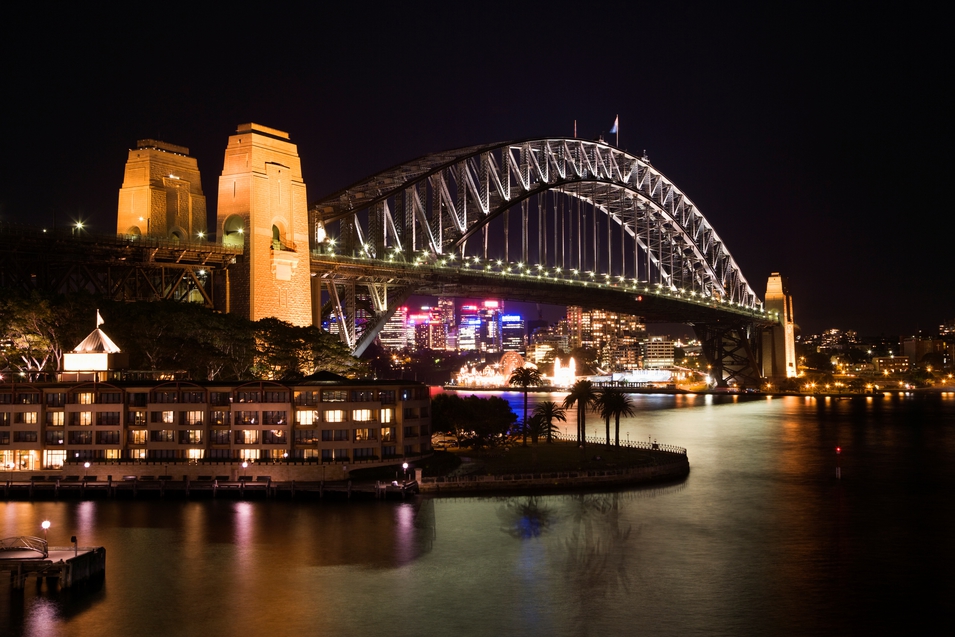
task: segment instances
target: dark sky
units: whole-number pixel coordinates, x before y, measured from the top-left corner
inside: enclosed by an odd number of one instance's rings
[[[147,9],[104,9],[87,2],[70,9],[6,9],[2,29],[0,220],[44,223],[80,217],[111,233],[127,150],[140,138],[155,137],[189,147],[199,163],[210,212],[215,210],[216,186],[227,138],[242,122],[253,121],[288,131],[298,147],[311,200],[403,160],[441,149],[536,136],[572,135],[575,118],[581,138],[606,133],[619,112],[622,148],[642,152],[692,199],[717,231],[760,296],[770,271],[780,271],[791,280],[797,321],[806,333],[836,326],[869,335],[935,332],[940,321],[955,318],[952,269],[953,209],[943,191],[952,176],[952,48],[946,13],[929,5],[768,3],[592,2],[369,3],[360,1],[304,10],[233,2],[214,14],[202,4],[145,5]]]

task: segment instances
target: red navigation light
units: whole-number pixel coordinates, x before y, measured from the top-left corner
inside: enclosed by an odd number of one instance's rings
[[[836,447],[836,453],[839,454],[841,453],[841,447]]]
[[[636,301],[641,302],[643,300],[642,295],[638,295],[636,298]]]

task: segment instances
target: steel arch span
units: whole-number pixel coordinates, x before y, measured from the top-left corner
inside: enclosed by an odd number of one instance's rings
[[[396,306],[415,290],[414,275],[400,276],[401,266],[450,266],[482,270],[485,274],[532,273],[547,280],[581,280],[680,296],[734,312],[732,323],[739,324],[741,310],[752,320],[766,320],[762,304],[716,231],[687,196],[644,157],[635,156],[603,142],[569,138],[541,138],[468,147],[432,154],[385,170],[319,200],[310,207],[313,271],[323,276],[332,311],[346,327],[342,336],[355,352],[361,352]],[[361,312],[354,299],[354,285],[368,289],[365,327],[360,334],[353,329]],[[336,259],[380,265],[359,271],[331,265]],[[726,322],[718,318],[705,321],[709,324]]]

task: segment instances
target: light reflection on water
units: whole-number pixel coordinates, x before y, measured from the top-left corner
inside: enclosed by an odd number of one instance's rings
[[[685,446],[689,451],[691,476],[676,484],[603,493],[485,498],[423,498],[417,502],[121,501],[9,503],[0,505],[1,535],[39,534],[39,521],[51,519],[50,543],[63,545],[75,533],[82,544],[107,546],[107,582],[96,591],[38,594],[31,581],[22,597],[10,593],[8,581],[0,583],[0,635],[194,635],[285,634],[384,635],[654,635],[939,634],[930,622],[954,618],[953,537],[955,514],[948,503],[955,478],[955,397],[862,398],[853,400],[712,396],[638,396],[634,397],[639,413],[621,422],[621,435]],[[834,479],[836,445],[843,447],[841,482]],[[522,394],[510,391],[505,396],[520,415]],[[603,435],[603,423],[590,415],[589,429]],[[530,409],[540,400],[563,397],[529,395]]]

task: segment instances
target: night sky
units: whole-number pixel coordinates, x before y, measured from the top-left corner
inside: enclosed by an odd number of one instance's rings
[[[187,146],[198,160],[209,211],[213,213],[226,140],[239,123],[251,121],[288,131],[299,149],[310,201],[404,160],[437,150],[537,136],[571,136],[576,119],[580,138],[606,134],[619,113],[620,146],[633,152],[646,150],[652,162],[692,199],[721,236],[758,295],[772,270],[789,276],[797,321],[805,334],[836,326],[869,335],[934,334],[940,321],[955,318],[952,269],[953,209],[946,196],[952,173],[952,45],[942,7],[874,3],[840,7],[794,3],[620,3],[576,2],[385,3],[353,2],[302,10],[230,3],[214,14],[198,3],[147,4],[148,10],[106,9],[87,3],[68,9],[6,9],[2,29],[0,220],[51,225],[82,217],[94,232],[112,233],[127,150],[144,137]]]

